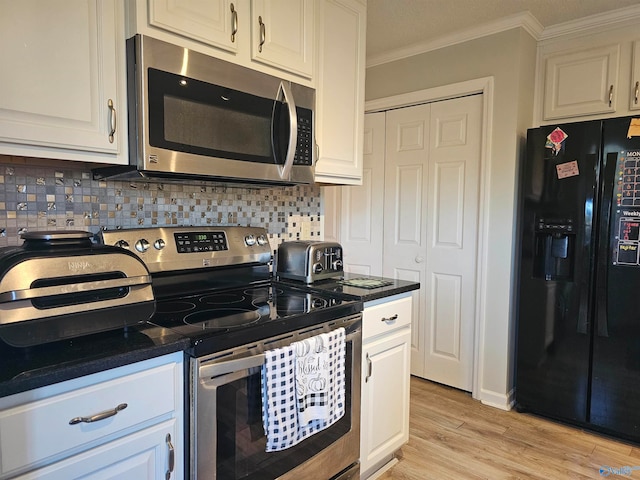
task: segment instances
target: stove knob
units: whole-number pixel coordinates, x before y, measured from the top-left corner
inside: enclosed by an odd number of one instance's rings
[[[322,272],[323,270],[323,265],[320,263],[315,263],[313,266],[313,272],[314,274],[318,274]]]
[[[129,243],[124,240],[118,240],[114,245],[121,248],[125,249],[129,249]]]
[[[166,245],[165,241],[164,240],[160,238],[155,241],[154,244],[155,249],[160,250],[162,250]]]
[[[244,240],[246,245],[248,246],[252,246],[256,244],[256,239],[254,235],[251,234],[246,236]]]
[[[268,242],[268,240],[266,236],[262,234],[257,237],[257,244],[261,246],[266,245]]]
[[[135,247],[138,252],[142,253],[146,252],[149,248],[150,247],[150,243],[145,239],[141,239],[136,242]]]

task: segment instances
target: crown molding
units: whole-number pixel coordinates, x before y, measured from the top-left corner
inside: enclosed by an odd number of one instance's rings
[[[537,41],[542,43],[563,38],[579,37],[626,26],[637,25],[640,21],[640,5],[627,7],[544,28],[529,11],[514,15],[470,29],[441,37],[432,41],[419,43],[373,56],[367,58],[366,67],[372,67],[420,54],[498,33],[514,28],[521,27],[526,31]]]
[[[537,40],[544,29],[540,23],[529,11],[513,15],[476,27],[452,34],[441,37],[432,41],[418,43],[387,52],[379,55],[368,57],[366,63],[367,68],[443,48],[515,28],[521,27]]]
[[[590,16],[556,25],[551,26],[544,29],[538,40],[541,42],[558,39],[559,37],[568,38],[583,36],[633,25],[637,26],[640,19],[640,5],[635,5],[623,8]]]

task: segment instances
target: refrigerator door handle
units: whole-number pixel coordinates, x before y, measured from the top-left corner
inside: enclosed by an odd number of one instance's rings
[[[596,292],[595,299],[596,303],[595,307],[596,321],[596,332],[599,337],[609,337],[608,326],[608,297],[607,292],[608,292],[607,269],[609,259],[609,255],[603,255],[605,258],[598,261],[598,267],[596,273]]]

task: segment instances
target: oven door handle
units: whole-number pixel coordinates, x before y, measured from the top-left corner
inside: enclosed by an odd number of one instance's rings
[[[201,379],[207,379],[217,377],[222,375],[260,366],[264,364],[266,359],[265,354],[260,354],[254,356],[231,360],[210,365],[200,366],[198,370],[198,377]]]

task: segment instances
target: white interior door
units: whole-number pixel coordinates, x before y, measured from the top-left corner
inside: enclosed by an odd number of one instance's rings
[[[345,252],[344,267],[345,271],[357,274],[382,276],[383,228],[383,222],[381,216],[383,209],[384,201],[382,193],[384,188],[385,134],[385,112],[365,114],[364,129],[363,156],[363,182],[361,186],[342,187],[341,243]]]
[[[419,293],[413,292],[413,302],[411,344],[411,373],[425,378],[424,344],[425,340],[425,308],[426,242],[426,223],[427,209],[426,188],[428,183],[429,123],[431,105],[425,104],[386,112],[386,129],[384,209],[384,244],[383,275],[388,277],[421,282]]]
[[[385,175],[384,242],[383,275],[421,282],[421,289],[414,296],[414,311],[412,327],[412,374],[468,391],[472,390],[478,216],[482,105],[482,97],[478,95],[387,111]]]

